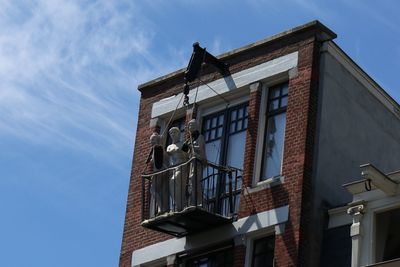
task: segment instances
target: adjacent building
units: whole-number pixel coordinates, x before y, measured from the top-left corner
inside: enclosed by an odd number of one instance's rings
[[[133,162],[119,266],[277,266],[362,266],[384,260],[384,253],[375,249],[375,256],[365,256],[371,249],[368,244],[356,260],[353,251],[357,245],[356,223],[346,210],[361,205],[352,196],[358,193],[355,185],[347,185],[348,192],[341,185],[350,183],[359,177],[359,166],[368,162],[384,173],[400,168],[400,106],[333,42],[337,35],[317,20],[221,55],[216,58],[228,67],[228,72],[221,72],[209,64],[202,64],[196,79],[185,88],[185,70],[180,70],[138,86],[141,96]],[[184,151],[188,157],[174,164],[154,164],[157,158],[174,157],[168,145],[173,144],[180,150],[183,142],[190,147]],[[200,134],[203,138],[206,160],[193,157],[193,142]],[[198,133],[191,135],[187,124],[195,118],[200,128]],[[367,189],[376,189],[376,179],[365,178]],[[157,148],[148,140],[155,133],[159,134]],[[377,217],[379,226],[388,222],[384,214]],[[188,100],[184,106],[183,88],[187,89]],[[176,127],[173,136],[167,135],[171,127]],[[397,184],[398,173],[390,181]]]

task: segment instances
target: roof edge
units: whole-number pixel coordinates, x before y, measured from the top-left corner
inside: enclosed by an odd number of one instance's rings
[[[338,36],[331,30],[319,21],[318,20],[314,20],[307,23],[290,29],[258,41],[252,43],[224,53],[217,56],[217,58],[221,59],[225,59],[237,54],[244,52],[271,42],[291,36],[297,34],[314,29],[320,33],[317,37],[321,42],[330,40],[334,39]],[[149,81],[141,84],[138,86],[138,90],[140,91],[147,87],[153,86],[171,78],[172,78],[184,73],[185,68],[183,68],[178,70]]]

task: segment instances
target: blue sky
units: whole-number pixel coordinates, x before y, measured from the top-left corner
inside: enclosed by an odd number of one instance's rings
[[[264,38],[317,18],[339,35],[336,42],[394,98],[400,102],[400,81],[398,73],[400,66],[400,3],[396,1],[360,1],[253,0],[237,1],[188,0],[116,1],[48,0],[28,1],[0,0],[0,265],[5,267],[36,266],[117,266],[120,247],[136,126],[139,97],[137,85],[185,66],[190,56],[193,42],[198,41],[212,53],[218,54]]]

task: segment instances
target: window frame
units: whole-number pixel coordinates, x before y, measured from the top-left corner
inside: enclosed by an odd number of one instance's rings
[[[263,229],[251,234],[246,236],[246,245],[245,262],[244,266],[247,267],[252,267],[253,262],[252,261],[253,259],[254,241],[272,236],[275,236],[275,245],[276,243],[276,238],[278,234],[277,229],[276,230],[277,225],[273,226],[275,227],[270,227]]]
[[[228,158],[229,140],[232,135],[243,132],[246,132],[248,127],[249,113],[249,101],[245,100],[230,107],[222,106],[222,109],[217,110],[213,110],[213,112],[209,112],[205,115],[201,116],[201,132],[205,139],[205,144],[218,140],[220,140],[220,146],[219,157],[218,162],[214,162],[208,159],[207,160],[221,166],[227,165]],[[218,121],[220,116],[223,116],[223,122],[222,127],[223,133],[221,137],[215,138],[208,140],[207,135],[209,130],[215,130],[215,135],[217,135],[219,126]],[[231,116],[233,111],[243,110],[243,117],[239,119],[237,114],[236,116],[235,125],[235,131],[231,133],[230,128],[232,123]],[[235,188],[233,189],[234,201],[238,198],[240,202],[240,196],[242,180],[240,186],[237,184],[235,184]],[[216,127],[212,127],[209,129],[205,129],[205,124],[207,121],[207,119],[217,118]],[[219,199],[215,199],[215,208],[218,210],[223,209],[220,206],[223,198]],[[218,192],[226,186],[225,182],[218,185],[216,189]],[[242,129],[238,130],[237,122],[240,120],[242,121]],[[245,151],[243,151],[243,165],[245,158]],[[246,136],[244,142],[244,147],[246,147]],[[243,126],[246,120],[247,122],[245,127]],[[245,114],[247,109],[247,115]]]
[[[229,241],[224,243],[204,249],[192,252],[192,253],[186,255],[186,254],[179,256],[179,267],[184,267],[188,266],[191,262],[192,261],[200,260],[207,257],[210,258],[220,253],[225,253],[232,258],[231,259],[232,264],[234,261],[234,243]],[[228,262],[224,262],[229,265],[229,259]]]
[[[266,148],[266,136],[268,123],[268,119],[274,116],[287,112],[287,103],[284,108],[280,108],[276,110],[269,112],[269,97],[271,92],[274,88],[282,86],[287,84],[288,92],[286,96],[289,100],[289,81],[287,80],[285,81],[281,81],[277,83],[271,84],[262,84],[261,93],[261,100],[258,127],[256,150],[254,165],[254,171],[252,187],[257,187],[261,186],[260,190],[266,187],[266,188],[277,184],[283,183],[284,177],[282,173],[283,163],[284,146],[286,137],[286,122],[287,118],[285,118],[285,129],[283,139],[281,166],[280,175],[272,177],[266,177],[266,179],[262,179],[262,174],[264,170],[264,156]]]
[[[364,222],[364,228],[367,224],[367,228],[368,228],[368,222],[369,222],[370,232],[370,237],[372,241],[369,250],[370,259],[369,260],[371,264],[376,264],[384,262],[385,261],[378,261],[377,256],[377,239],[376,241],[378,223],[377,222],[377,218],[380,214],[396,210],[400,210],[400,205],[397,201],[393,203],[383,203],[383,205],[378,207],[374,207],[373,203],[371,206],[373,207],[370,207],[372,211],[370,219],[366,218],[363,219],[367,222],[367,223]],[[375,202],[382,201],[380,198],[379,200],[375,200]],[[362,253],[366,253],[363,250]],[[361,261],[361,256],[360,259]]]
[[[224,133],[221,138],[221,147],[219,161],[214,163],[221,165],[226,165],[227,159],[228,148],[229,140],[231,135],[245,131],[247,131],[248,123],[248,114],[247,117],[247,124],[245,129],[237,130],[233,133],[230,132],[231,116],[232,111],[241,109],[247,106],[247,111],[249,108],[249,104],[248,100],[243,102],[232,106],[206,115],[203,115],[201,121],[201,131],[204,136],[204,124],[207,119],[214,116],[218,117],[222,115],[224,116],[224,122],[222,126]],[[245,119],[245,114],[243,117],[243,122]],[[204,140],[207,140],[206,135]],[[218,130],[218,124],[216,128]],[[210,141],[218,140],[214,139]],[[246,145],[246,139],[245,142],[245,147]]]
[[[272,239],[274,245],[273,252],[274,254],[275,252],[275,235],[267,235],[269,236],[264,236],[253,240],[253,245],[251,253],[251,263],[250,261],[251,267],[254,267],[254,262],[256,257],[262,255],[266,253],[260,253],[257,255],[255,255],[255,251],[257,243],[259,243],[265,240],[266,239]],[[272,259],[272,265],[274,265],[274,256]]]

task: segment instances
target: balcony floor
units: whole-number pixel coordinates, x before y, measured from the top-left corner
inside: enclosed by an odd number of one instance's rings
[[[194,206],[190,206],[179,212],[172,212],[166,213],[150,219],[143,221],[141,225],[146,228],[166,233],[174,236],[179,237],[194,233],[200,232],[207,229],[225,224],[232,222],[232,218],[227,218],[220,215],[211,213],[199,207]]]

